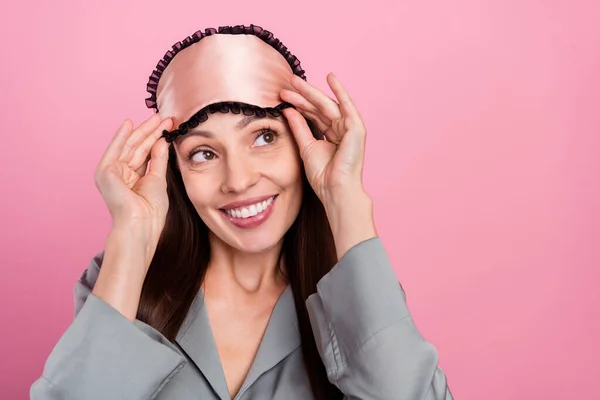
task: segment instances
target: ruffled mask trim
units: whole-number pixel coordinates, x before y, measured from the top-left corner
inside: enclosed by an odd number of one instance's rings
[[[235,114],[243,114],[247,116],[254,115],[263,118],[268,114],[274,117],[278,117],[282,115],[282,110],[288,108],[295,108],[291,103],[283,102],[275,107],[267,107],[265,108],[239,102],[221,102],[214,103],[203,108],[196,113],[187,121],[181,124],[178,129],[171,131],[164,130],[162,136],[170,143],[180,136],[185,134],[196,127],[201,123],[208,119],[209,114],[213,114],[218,112],[225,113],[231,112]]]

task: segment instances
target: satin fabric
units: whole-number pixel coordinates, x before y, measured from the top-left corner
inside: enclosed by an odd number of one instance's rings
[[[186,121],[199,110],[208,105],[219,102],[230,101],[240,102],[263,107],[274,107],[282,102],[279,93],[283,89],[295,90],[290,83],[293,72],[285,58],[275,49],[254,35],[238,35],[216,34],[205,38],[178,53],[163,72],[157,87],[157,104],[161,118],[172,117],[175,127]]]

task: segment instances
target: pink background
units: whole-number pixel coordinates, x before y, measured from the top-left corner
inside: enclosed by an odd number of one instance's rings
[[[326,89],[325,73],[335,71],[354,97],[370,131],[365,182],[375,202],[378,228],[405,289],[419,329],[439,350],[441,366],[457,399],[569,399],[598,397],[600,317],[598,287],[600,280],[600,33],[600,7],[596,1],[484,0],[369,1],[352,7],[348,1],[257,2],[253,1],[164,2],[160,1],[45,2],[39,1],[6,4],[0,16],[1,187],[0,316],[0,399],[27,399],[29,387],[41,372],[46,357],[73,318],[72,287],[92,256],[102,248],[111,220],[92,179],[95,166],[114,131],[126,117],[138,124],[151,113],[144,106],[146,80],[158,59],[175,42],[201,28],[254,23],[274,32],[301,60],[310,81]]]

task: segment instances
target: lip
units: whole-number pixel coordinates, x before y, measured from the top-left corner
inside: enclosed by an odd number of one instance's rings
[[[222,216],[238,228],[245,229],[250,229],[258,227],[262,224],[269,218],[273,211],[278,195],[276,195],[274,199],[268,207],[267,209],[257,215],[246,218],[235,218],[231,216],[223,209],[219,210]],[[235,204],[234,202],[229,204]]]
[[[266,200],[271,197],[277,195],[271,194],[269,195],[255,197],[243,200],[235,201],[227,204],[222,207],[221,206],[221,210],[233,209],[252,205]]]

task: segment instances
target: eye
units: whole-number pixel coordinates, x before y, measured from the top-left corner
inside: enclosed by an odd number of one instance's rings
[[[278,133],[271,129],[266,128],[268,129],[262,129],[254,144],[258,147],[265,146],[270,144],[273,143],[278,135]]]
[[[216,158],[216,154],[213,152],[209,150],[203,149],[194,149],[188,153],[187,158],[189,160],[200,163],[208,161],[210,161]]]

